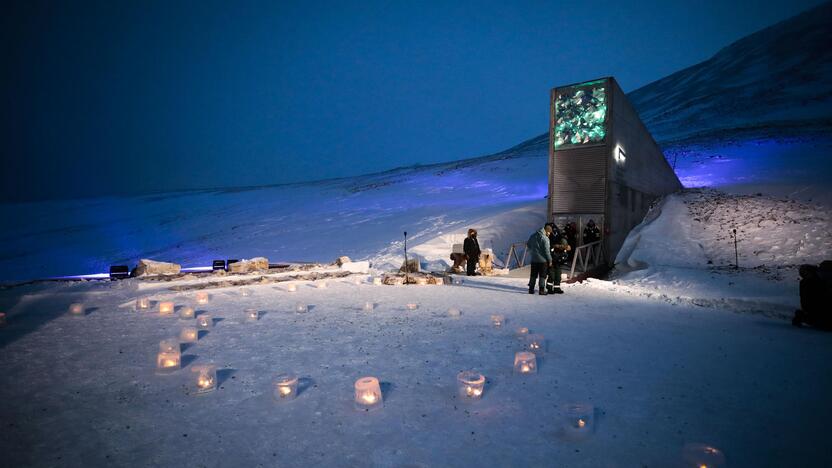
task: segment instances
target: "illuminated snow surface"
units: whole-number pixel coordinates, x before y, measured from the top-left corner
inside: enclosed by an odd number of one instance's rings
[[[171,376],[154,375],[158,341],[175,335],[183,324],[178,318],[133,310],[134,298],[141,294],[186,305],[192,298],[166,290],[172,284],[137,281],[31,285],[0,292],[4,304],[13,303],[9,326],[0,330],[2,342],[0,416],[4,426],[0,445],[6,466],[532,466],[681,466],[681,451],[687,443],[705,443],[721,449],[732,466],[829,466],[824,434],[830,415],[829,335],[821,332],[794,329],[786,321],[628,294],[586,284],[567,285],[563,296],[529,296],[520,279],[474,278],[459,286],[390,287],[331,280],[327,290],[303,282],[295,294],[274,285],[251,285],[249,297],[232,287],[211,290],[211,302],[197,308],[216,317],[215,327],[183,351],[183,369]],[[519,325],[546,336],[548,349],[534,377],[512,375],[513,358],[520,345],[513,332]],[[381,379],[385,408],[368,413],[353,409],[353,381],[367,374]],[[588,402],[595,407],[594,422],[583,438],[564,432],[564,403]],[[479,370],[489,378],[482,401],[471,404],[458,400],[455,375],[465,369]],[[212,362],[218,366],[220,386],[214,393],[195,397],[187,388],[192,366]],[[272,378],[290,370],[301,378],[302,391],[295,401],[279,404],[272,400]],[[68,303],[81,301],[88,306],[86,317],[64,314]],[[489,316],[498,311],[509,320],[502,329],[492,328]],[[260,321],[245,323],[245,308],[263,310]],[[293,312],[297,301],[311,305],[306,315]],[[460,308],[462,317],[447,317],[448,307]],[[370,313],[362,307],[369,300],[378,304]],[[420,304],[417,310],[405,309],[412,302]]]

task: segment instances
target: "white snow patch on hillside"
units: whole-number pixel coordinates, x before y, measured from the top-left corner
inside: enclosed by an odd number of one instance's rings
[[[817,263],[832,257],[832,217],[829,208],[821,205],[810,205],[790,199],[781,199],[759,195],[733,195],[706,189],[695,189],[668,196],[653,208],[644,221],[631,232],[618,256],[612,282],[594,281],[589,282],[596,287],[654,298],[673,303],[683,302],[788,318],[799,305],[797,266],[804,263]],[[737,250],[740,268],[734,268],[735,256],[732,230],[737,229]]]

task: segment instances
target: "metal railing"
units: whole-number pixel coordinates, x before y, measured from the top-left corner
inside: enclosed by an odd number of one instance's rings
[[[593,268],[601,264],[603,257],[603,245],[600,239],[593,242],[581,245],[576,248],[573,256],[569,274],[569,278],[573,278],[577,267],[580,267],[580,272],[587,272],[591,267]]]
[[[570,266],[568,278],[574,278],[576,270],[583,273],[599,265],[604,261],[602,240],[598,240],[593,242],[581,245],[576,248]],[[527,247],[525,242],[519,242],[511,244],[503,266],[508,269],[512,269],[512,260],[514,263],[514,268],[522,268],[525,264],[527,253]]]
[[[511,245],[504,264],[504,268],[511,269],[511,260],[514,259],[516,263],[516,268],[520,268],[524,266],[527,252],[527,247],[525,242],[519,242],[511,244]],[[518,247],[522,247],[522,256],[518,256]]]

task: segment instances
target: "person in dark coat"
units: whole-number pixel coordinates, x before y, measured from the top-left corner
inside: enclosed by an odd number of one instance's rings
[[[467,238],[464,241],[463,250],[467,258],[467,276],[472,276],[476,275],[476,267],[478,263],[481,252],[477,238],[477,231],[474,229],[469,229]]]
[[[550,247],[550,251],[552,260],[547,273],[547,290],[548,294],[562,294],[563,292],[560,287],[561,277],[561,269],[560,265],[565,259],[566,255],[571,249],[562,233],[554,223],[546,223],[550,230],[548,236]]]
[[[799,327],[804,323],[821,329],[832,329],[832,289],[832,261],[824,261],[819,266],[811,265],[802,265],[799,269],[800,280],[799,289],[801,309],[797,310],[791,324]]]
[[[565,224],[563,234],[570,248],[568,255],[568,261],[571,262],[574,252],[577,247],[578,232],[577,228],[577,224],[573,221],[574,222],[568,222]]]
[[[584,228],[583,235],[583,244],[586,244],[600,240],[601,236],[600,230],[595,223],[594,220],[590,219]]]
[[[547,225],[531,235],[526,244],[527,248],[526,251],[531,263],[531,268],[529,284],[529,294],[534,294],[535,282],[538,282],[540,295],[548,295],[545,288],[547,271],[552,262],[548,235],[551,233],[551,227]]]

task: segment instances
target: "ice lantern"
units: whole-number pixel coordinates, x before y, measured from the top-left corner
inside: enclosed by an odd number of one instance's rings
[[[545,337],[541,334],[530,334],[525,337],[525,349],[536,354],[537,355],[541,355],[545,350]]]
[[[146,310],[150,308],[150,301],[148,297],[141,297],[136,299],[136,309],[139,310]]]
[[[373,277],[372,281],[373,285],[381,285],[383,284],[382,279],[381,277]]]
[[[505,317],[502,315],[491,315],[491,319],[492,325],[496,328],[498,328],[502,326],[505,322]]]
[[[71,303],[68,309],[69,313],[75,316],[83,316],[84,314],[84,305],[80,303]]]
[[[195,386],[195,394],[203,394],[211,392],[215,390],[217,385],[216,366],[208,364],[201,365],[192,366],[192,372],[196,373]]]
[[[306,304],[298,302],[295,307],[295,311],[298,313],[304,313],[308,312],[308,307]]]
[[[298,380],[297,376],[290,374],[280,374],[275,378],[274,385],[274,398],[278,401],[286,401],[294,399],[297,396]]]
[[[459,373],[457,378],[458,382],[459,395],[464,400],[478,400],[482,397],[485,381],[484,375],[471,371],[464,371]]]
[[[195,312],[193,308],[191,307],[186,307],[188,306],[184,307],[180,310],[179,318],[184,320],[189,319],[193,319],[195,316]]]
[[[414,310],[418,309],[419,305],[416,303],[408,303],[407,302],[406,307],[408,310]]]
[[[529,333],[529,329],[526,327],[518,327],[515,332],[516,337],[519,339],[524,339]]]
[[[705,444],[695,443],[688,443],[683,447],[682,456],[686,466],[698,468],[716,468],[726,466],[726,460],[724,455],[719,449]]]
[[[383,400],[379,382],[376,377],[362,377],[355,382],[355,405],[358,410],[370,410],[379,408],[383,406]]]
[[[198,341],[198,331],[196,327],[191,326],[187,326],[182,328],[179,336],[180,342],[185,343],[194,343]]]
[[[364,303],[364,310],[367,311],[373,311],[375,308],[375,303],[373,302],[369,302],[369,301]]]
[[[179,342],[174,339],[160,341],[159,352],[157,356],[157,373],[169,373],[180,369],[181,363],[181,355]]]
[[[579,439],[587,436],[594,431],[594,406],[586,403],[571,403],[563,406],[563,411],[565,419],[563,428],[565,435],[573,439]]]
[[[297,287],[296,284],[288,284],[286,289],[288,293],[289,292],[295,292],[297,291]]]
[[[250,309],[245,309],[245,320],[248,322],[255,322],[259,320],[260,315],[258,310],[257,309],[249,308]]]
[[[208,303],[209,301],[209,296],[207,292],[201,291],[202,292],[197,292],[195,297],[196,301],[196,303],[200,305],[204,305]]]
[[[532,374],[537,372],[536,355],[533,353],[525,351],[515,353],[514,366],[514,372],[520,374]]]
[[[200,329],[208,329],[212,328],[213,324],[212,318],[210,314],[205,313],[198,316],[197,319],[197,327]]]
[[[159,311],[159,315],[167,316],[173,314],[174,310],[174,303],[169,301],[160,301],[158,307]]]

